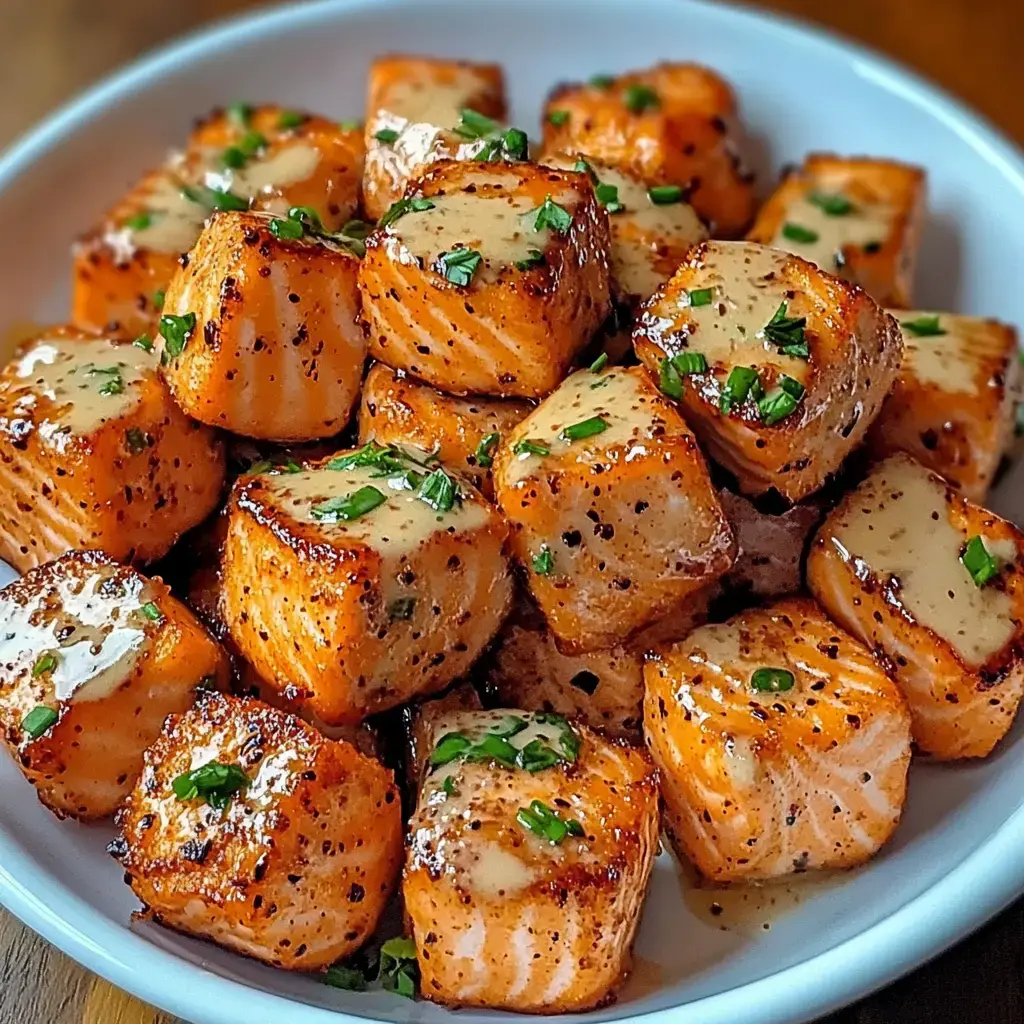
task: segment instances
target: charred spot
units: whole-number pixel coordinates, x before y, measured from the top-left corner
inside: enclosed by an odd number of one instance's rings
[[[106,851],[109,855],[115,858],[120,859],[126,856],[129,851],[129,845],[126,838],[123,834],[116,837],[107,844]]]
[[[579,546],[582,540],[582,536],[579,530],[572,529],[562,533],[562,541],[567,547],[572,548]]]
[[[347,897],[349,902],[356,903],[362,902],[365,895],[365,891],[363,887],[357,883],[353,883],[350,888]]]
[[[588,695],[593,695],[599,685],[600,679],[595,673],[587,670],[581,670],[571,677],[570,684]]]
[[[191,839],[184,844],[181,849],[181,855],[185,860],[199,864],[203,863],[208,855],[212,847],[212,840],[208,839],[201,841],[197,839]]]

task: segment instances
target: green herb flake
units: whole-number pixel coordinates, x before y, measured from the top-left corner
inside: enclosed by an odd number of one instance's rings
[[[170,359],[177,358],[185,348],[195,329],[197,317],[195,313],[190,312],[183,315],[162,315],[159,322],[159,332],[165,340],[164,355]]]
[[[377,488],[371,485],[367,485],[348,495],[336,497],[310,507],[310,514],[316,520],[324,522],[353,521],[375,509],[387,500],[385,495]]]
[[[791,241],[799,243],[812,243],[818,241],[819,237],[818,233],[813,230],[791,222],[788,222],[783,225],[782,232],[783,237]]]
[[[374,133],[374,139],[388,145],[392,145],[399,137],[399,131],[389,128],[383,128]]]
[[[632,113],[639,114],[649,109],[657,109],[660,105],[660,99],[655,90],[646,85],[635,83],[629,85],[624,92],[623,101],[627,109]]]
[[[714,288],[692,289],[688,294],[688,303],[691,308],[697,308],[710,305],[713,300]]]
[[[546,456],[550,454],[550,448],[543,442],[527,438],[516,442],[512,447],[512,453],[522,458],[532,455]]]
[[[472,745],[469,739],[464,734],[456,732],[446,734],[440,738],[428,758],[428,762],[431,767],[436,767],[446,765],[462,756]]]
[[[34,708],[22,719],[21,726],[22,730],[33,740],[37,739],[50,729],[60,719],[57,711],[47,705],[39,705]]]
[[[132,343],[134,347],[137,347],[147,352],[152,352],[154,349],[154,344],[151,338],[146,333],[136,337]]]
[[[536,555],[532,557],[531,563],[533,571],[536,575],[548,576],[552,573],[554,565],[554,556],[550,549],[546,545],[542,545],[540,552]]]
[[[754,671],[751,677],[751,685],[756,691],[774,693],[784,692],[793,688],[795,681],[794,674],[786,669],[767,667],[761,667]]]
[[[407,596],[399,598],[391,602],[388,606],[388,610],[389,620],[393,622],[398,621],[407,621],[412,618],[416,603],[416,597]]]
[[[589,368],[590,372],[595,373],[600,373],[605,368],[608,363],[609,359],[607,352],[602,352],[592,363]]]
[[[226,114],[227,118],[238,126],[244,128],[249,127],[253,112],[253,108],[251,104],[240,102],[232,102],[226,109]]]
[[[217,189],[205,186],[194,186],[186,185],[181,188],[182,195],[189,200],[210,210],[242,212],[249,210],[249,200],[234,193],[229,190]]]
[[[590,78],[588,83],[591,87],[599,89],[604,91],[609,89],[613,86],[614,82],[613,76],[605,74],[596,74]]]
[[[681,352],[671,357],[671,363],[681,374],[686,375],[705,372],[708,368],[707,358],[702,353],[694,352]]]
[[[779,385],[758,400],[757,405],[764,423],[768,426],[772,426],[793,413],[797,407],[804,394],[804,388],[799,382],[784,374],[779,377]]]
[[[466,138],[473,139],[483,138],[497,132],[501,127],[498,122],[470,108],[463,108],[460,112],[460,120],[453,129],[456,133]]]
[[[45,674],[52,672],[58,666],[58,657],[56,653],[52,652],[45,652],[37,658],[33,665],[32,674],[32,678],[38,678]]]
[[[515,269],[522,271],[526,271],[542,265],[546,262],[545,257],[543,252],[537,249],[530,249],[526,258],[515,262]]]
[[[519,808],[516,818],[519,824],[532,833],[554,845],[558,845],[570,836],[581,837],[585,835],[584,830],[578,821],[571,819],[564,820],[551,808],[539,800],[533,800],[528,808]]]
[[[221,810],[227,807],[234,795],[249,785],[250,780],[238,763],[225,764],[214,760],[200,767],[177,776],[172,783],[172,789],[176,797],[183,802],[200,799],[216,809]]]
[[[419,980],[419,974],[416,945],[412,939],[403,937],[389,939],[383,943],[380,950],[380,961],[378,978],[384,989],[410,999],[415,998]]]
[[[683,383],[680,373],[670,358],[666,357],[661,360],[659,368],[659,388],[662,393],[675,400],[683,399]]]
[[[271,232],[275,237],[287,240],[297,240],[302,238],[305,232],[304,226],[301,222],[291,219],[273,218],[270,223],[269,228]]]
[[[807,196],[808,202],[822,210],[827,216],[840,217],[850,215],[855,209],[854,204],[846,197],[840,194],[831,194],[818,191],[811,191]]]
[[[560,205],[554,202],[549,194],[542,205],[535,210],[536,216],[534,222],[534,230],[539,231],[550,228],[560,234],[567,234],[572,222],[572,215]]]
[[[142,614],[148,619],[155,622],[159,622],[163,620],[164,616],[155,602],[146,602],[141,607]]]
[[[284,110],[279,115],[277,124],[280,129],[289,130],[300,126],[306,122],[307,118],[307,114],[292,110]]]
[[[599,203],[606,208],[609,214],[613,214],[625,211],[625,205],[619,201],[617,186],[611,184],[598,182],[595,186],[595,195]]]
[[[153,296],[153,305],[156,310],[162,310],[165,302],[165,290],[157,290]]]
[[[491,468],[493,461],[493,454],[499,443],[501,435],[497,432],[491,432],[483,436],[478,445],[474,454],[476,465],[483,469]]]
[[[734,404],[742,403],[749,396],[756,398],[760,397],[762,391],[757,370],[750,367],[737,366],[732,369],[720,396],[720,409],[723,414],[728,415]]]
[[[336,964],[327,968],[321,977],[322,983],[334,988],[350,991],[365,991],[367,987],[367,980],[363,972],[358,968],[342,964]]]
[[[434,209],[436,205],[428,199],[419,197],[417,198],[404,198],[393,203],[378,222],[378,227],[387,227],[394,223],[403,216],[410,212],[421,212]]]
[[[806,317],[787,317],[787,304],[784,300],[777,309],[768,323],[762,330],[766,339],[777,346],[782,354],[805,360],[809,359],[809,350],[805,336]]]
[[[305,227],[314,232],[323,232],[323,226],[321,217],[315,208],[307,205],[291,206],[288,211],[288,218],[301,224]]]
[[[424,479],[419,489],[417,497],[436,511],[442,513],[450,512],[459,496],[455,481],[441,468],[437,468]]]
[[[678,185],[664,185],[662,186],[654,186],[648,190],[648,197],[654,205],[670,205],[675,204],[681,201],[684,193],[682,187]]]
[[[437,262],[440,273],[451,283],[459,287],[468,287],[482,260],[481,254],[476,250],[460,247],[443,254],[439,257]]]
[[[152,437],[138,428],[132,427],[125,430],[125,446],[129,453],[133,455],[138,454],[153,446],[153,441]]]
[[[442,783],[442,789],[447,795],[452,796],[457,795],[457,790],[454,777],[450,775],[445,777]]]
[[[152,213],[148,211],[142,211],[127,218],[123,223],[124,227],[134,231],[139,231],[144,230],[152,225],[153,219]]]
[[[960,560],[978,588],[983,587],[999,574],[999,563],[997,558],[989,552],[981,536],[975,535],[969,539],[960,556]]]
[[[602,416],[594,416],[566,427],[558,435],[560,440],[569,443],[595,436],[607,430],[610,425]]]
[[[941,325],[938,314],[929,316],[923,316],[907,321],[901,321],[901,327],[907,330],[916,337],[942,336],[948,333]]]
[[[557,109],[550,112],[547,119],[552,126],[559,127],[564,126],[570,119],[570,111],[562,109]]]

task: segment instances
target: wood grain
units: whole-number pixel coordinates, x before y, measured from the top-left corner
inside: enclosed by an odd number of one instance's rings
[[[170,37],[253,4],[233,0],[0,0],[0,37],[6,42],[0,75],[0,147],[90,81]],[[1024,33],[1024,3],[1017,0],[773,0],[763,6],[815,21],[893,55],[967,100],[1019,141],[1024,141],[1024,75],[1020,54]],[[955,949],[877,995],[827,1018],[827,1024],[1023,1024],[1024,1012],[1024,903],[1020,903]],[[147,1007],[85,971],[0,910],[0,1024],[173,1024],[173,1018]]]

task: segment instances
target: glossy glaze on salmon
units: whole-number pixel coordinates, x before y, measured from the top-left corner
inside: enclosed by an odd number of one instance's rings
[[[816,535],[807,561],[808,586],[829,614],[879,654],[906,695],[914,716],[914,739],[918,749],[942,759],[987,756],[1011,726],[1024,690],[1024,586],[1022,575],[1024,536],[1014,525],[963,498],[952,486],[905,454],[898,454],[881,463],[827,518]]]
[[[773,489],[793,503],[818,490],[864,437],[895,379],[903,349],[898,324],[860,289],[825,273],[809,262],[754,243],[711,241],[695,246],[672,278],[641,309],[634,332],[635,351],[660,386],[681,401],[681,408],[711,457],[736,476],[741,492],[755,497]]]
[[[346,247],[293,221],[255,213],[218,213],[211,220],[168,287],[158,345],[165,377],[180,406],[199,421],[237,433],[264,439],[303,441],[335,435],[346,425],[358,399],[366,348],[359,317],[358,257]],[[283,234],[282,224],[296,226],[299,236]]]
[[[198,688],[226,687],[229,675],[228,659],[220,647],[159,579],[151,579],[94,551],[73,552],[34,569],[0,591],[0,735],[42,802],[57,815],[92,820],[110,816],[133,787],[142,769],[144,751],[158,737],[166,715],[189,708]]]
[[[303,721],[254,700],[210,694],[186,713],[169,717],[160,739],[148,750],[142,776],[118,818],[121,834],[109,848],[125,868],[126,880],[144,904],[146,916],[161,924],[287,970],[316,971],[357,950],[371,935],[396,882],[402,855],[400,802],[392,773],[348,744],[327,739]],[[212,764],[227,778],[220,786],[200,773]]]
[[[409,825],[409,845],[403,883],[406,910],[416,941],[423,996],[444,1004],[543,1013],[587,1010],[609,1001],[629,970],[631,948],[657,844],[658,818],[657,776],[646,756],[638,750],[618,745],[559,717],[506,710],[487,712],[454,712],[436,721],[432,770],[423,783],[419,805]],[[473,746],[488,734],[513,758],[525,757],[532,770],[487,760],[445,759],[460,737]],[[538,814],[545,823],[543,835],[538,830]]]
[[[725,623],[697,628],[686,640],[654,654],[647,664],[644,726],[649,748],[659,768],[666,820],[674,843],[708,880],[723,882],[770,879],[813,868],[851,868],[869,859],[890,837],[903,811],[910,754],[910,716],[905,700],[867,649],[837,627],[808,598],[794,598],[743,613]]]
[[[72,328],[54,327],[24,345],[0,374],[0,557],[23,572],[74,548],[100,548],[120,561],[143,564],[161,558],[187,529],[204,520],[221,498],[225,470],[223,444],[211,431],[188,418],[173,400],[159,374],[159,358],[150,342],[140,345],[89,336]]]
[[[468,164],[442,163],[411,187],[405,198],[368,238],[359,280],[371,356],[393,368],[402,370],[450,393],[526,398],[541,397],[554,389],[610,311],[608,220],[585,175],[524,164]]]
[[[651,186],[681,186],[688,201],[711,228],[714,237],[735,238],[742,234],[753,218],[756,206],[752,177],[741,164],[732,129],[736,114],[736,98],[729,84],[715,72],[695,64],[663,62],[648,69],[555,88],[544,107],[544,149],[583,153],[605,164],[636,175]]]

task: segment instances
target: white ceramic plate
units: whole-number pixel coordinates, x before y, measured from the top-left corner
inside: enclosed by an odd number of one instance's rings
[[[374,53],[400,50],[501,61],[507,71],[516,122],[534,130],[543,95],[555,82],[645,65],[662,58],[700,60],[722,71],[738,88],[753,161],[767,189],[781,166],[814,148],[904,158],[929,168],[931,203],[919,277],[918,304],[1024,322],[1018,241],[1024,233],[1024,158],[978,117],[902,69],[846,43],[749,11],[682,0],[336,0],[259,14],[187,40],[115,76],[45,123],[0,161],[0,216],[6,243],[0,250],[0,330],[25,321],[60,322],[67,312],[70,240],[187,132],[192,117],[230,99],[281,101],[343,118],[361,115],[366,68]],[[659,859],[638,942],[639,971],[616,1005],[591,1016],[596,1021],[645,1015],[697,1024],[787,1024],[822,1014],[903,973],[980,924],[1024,889],[1024,736],[1019,726],[990,760],[970,767],[914,766],[907,814],[892,845],[866,869],[826,886],[804,889],[800,903],[782,911],[745,915],[746,926],[728,933],[692,911],[670,858]],[[7,757],[0,760],[0,899],[18,916],[77,959],[145,1000],[201,1024],[337,1024],[345,1015],[394,1021],[451,1019],[442,1009],[381,994],[350,994],[268,968],[148,925],[130,925],[135,901],[103,847],[112,829],[59,822],[43,809]],[[1005,514],[1024,509],[1023,470],[1005,481],[995,505]],[[495,1016],[462,1013],[464,1023]]]

